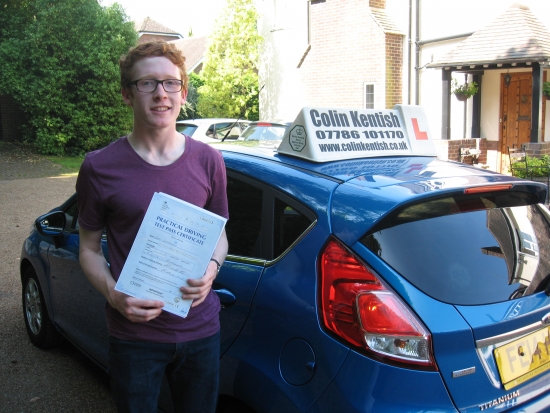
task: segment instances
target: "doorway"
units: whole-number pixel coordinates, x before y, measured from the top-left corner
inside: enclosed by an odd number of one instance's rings
[[[519,148],[524,144],[530,142],[531,130],[532,106],[532,72],[517,73],[501,74],[501,81],[500,146],[501,161],[500,164],[500,173],[508,173],[509,167],[508,147],[513,148]],[[546,99],[542,98],[542,113],[545,114]],[[509,74],[509,82],[506,86],[505,78]],[[544,123],[542,126],[542,133],[544,137]]]

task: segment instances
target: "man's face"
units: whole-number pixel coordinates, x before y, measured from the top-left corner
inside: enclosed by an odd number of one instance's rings
[[[173,93],[167,92],[163,88],[162,84],[158,84],[154,92],[139,92],[134,84],[127,89],[122,89],[122,95],[125,103],[133,108],[134,114],[134,129],[142,127],[158,129],[167,128],[174,129],[176,120],[180,112],[181,106],[185,103],[186,93],[182,91]],[[162,57],[151,57],[137,61],[132,69],[133,81],[140,79],[150,79],[159,80],[176,79],[181,80],[181,75],[178,67],[171,62],[168,58]]]

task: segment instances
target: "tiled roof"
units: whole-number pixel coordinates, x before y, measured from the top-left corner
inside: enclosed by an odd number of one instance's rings
[[[175,44],[178,49],[182,51],[182,52],[186,58],[186,66],[188,71],[190,71],[201,62],[205,54],[207,46],[207,35],[202,37],[193,37],[185,39],[174,40],[170,42]]]
[[[389,16],[386,13],[385,9],[370,7],[370,11],[373,18],[381,28],[386,34],[404,34],[393,22]]]
[[[181,35],[173,30],[164,26],[148,17],[146,17],[142,22],[136,25],[136,31],[140,32],[155,33],[164,34],[168,34]]]
[[[515,4],[492,23],[486,27],[476,32],[463,41],[454,49],[434,62],[427,67],[466,66],[489,64],[537,62],[550,61],[550,32],[535,16],[527,7],[519,4]]]

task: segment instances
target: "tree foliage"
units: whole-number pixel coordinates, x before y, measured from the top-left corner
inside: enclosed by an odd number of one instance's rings
[[[197,110],[198,101],[199,97],[198,90],[204,83],[201,76],[193,72],[189,74],[188,94],[187,97],[186,102],[183,106],[178,120],[192,119],[197,118],[201,116]]]
[[[0,93],[13,96],[26,113],[29,121],[24,133],[25,139],[43,153],[56,155],[67,154],[77,154],[104,146],[115,138],[132,129],[132,112],[123,104],[120,94],[118,61],[121,55],[137,42],[137,35],[131,22],[117,3],[107,8],[100,6],[97,0],[3,0],[4,9],[0,21]]]
[[[216,26],[210,38],[210,43],[201,75],[204,84],[199,89],[198,111],[205,117],[241,117],[253,120],[258,119],[259,112],[258,103],[258,79],[259,47],[262,41],[257,29],[257,22],[258,16],[253,0],[228,0],[225,8],[216,22]]]

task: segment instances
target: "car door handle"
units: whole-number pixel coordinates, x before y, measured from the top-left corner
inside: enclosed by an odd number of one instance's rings
[[[219,289],[214,289],[214,291],[218,296],[223,309],[236,303],[236,298],[234,294],[230,291],[224,288],[217,288]]]

